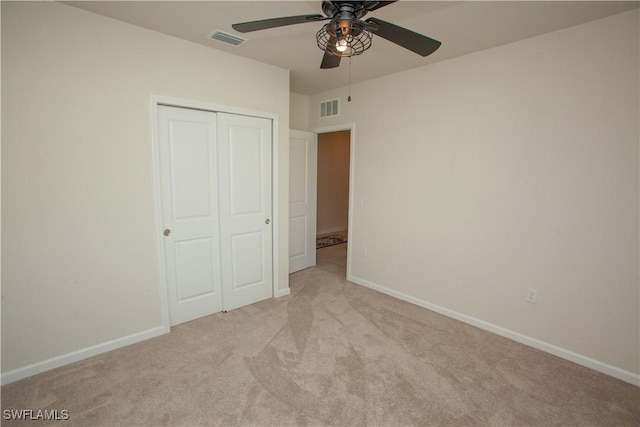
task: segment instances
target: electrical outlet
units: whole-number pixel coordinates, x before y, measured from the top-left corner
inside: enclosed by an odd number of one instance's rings
[[[537,289],[532,288],[528,288],[527,291],[526,298],[525,298],[527,302],[534,303],[534,305],[537,301]]]

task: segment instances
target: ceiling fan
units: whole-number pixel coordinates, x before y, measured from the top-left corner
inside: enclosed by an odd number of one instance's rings
[[[311,22],[330,21],[321,28],[316,35],[317,46],[325,52],[320,69],[338,68],[342,57],[348,57],[361,54],[371,46],[372,33],[422,56],[428,56],[440,48],[441,42],[388,22],[375,18],[361,20],[366,14],[398,1],[364,1],[322,0],[322,10],[325,16],[318,14],[283,17],[233,24],[232,28],[239,32],[244,33],[290,25]]]

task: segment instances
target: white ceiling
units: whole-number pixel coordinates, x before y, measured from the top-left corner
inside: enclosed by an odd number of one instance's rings
[[[320,0],[308,1],[72,1],[64,3],[116,19],[210,47],[271,64],[291,71],[291,92],[310,95],[347,85],[349,76],[348,59],[343,58],[340,68],[324,70],[319,68],[323,53],[316,45],[315,34],[324,23],[314,22],[243,34],[233,31],[230,24],[276,17],[322,13]],[[351,81],[355,83],[516,41],[625,11],[639,6],[639,1],[472,1],[466,2],[444,1],[415,1],[403,0],[382,8],[368,15],[388,21],[441,41],[443,46],[431,56],[424,58],[374,35],[373,46],[361,55],[352,59]],[[215,28],[245,37],[250,40],[237,48],[206,38]]]

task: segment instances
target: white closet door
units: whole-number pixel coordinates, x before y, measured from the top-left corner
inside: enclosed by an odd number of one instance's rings
[[[316,248],[317,186],[317,134],[295,130],[290,130],[289,187],[289,274],[316,265]]]
[[[222,310],[220,257],[219,252],[218,186],[215,167],[217,163],[216,140],[216,113],[161,106],[158,111],[158,140],[160,171],[161,203],[164,240],[165,273],[168,290],[170,324],[174,325],[217,312]]]
[[[222,113],[218,113],[218,148],[221,257],[224,309],[229,310],[269,298],[273,296],[272,258],[272,185],[271,178],[272,122],[268,119]]]

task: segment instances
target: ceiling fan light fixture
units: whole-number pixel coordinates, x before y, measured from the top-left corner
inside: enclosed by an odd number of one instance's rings
[[[351,23],[350,28],[345,31],[344,24],[338,24],[331,22],[323,26],[316,34],[317,45],[321,50],[334,56],[345,57],[349,57],[361,54],[372,46],[372,36],[370,32],[355,23]]]
[[[336,50],[339,52],[344,52],[347,50],[348,46],[348,41],[345,39],[347,38],[339,38],[336,44]]]

